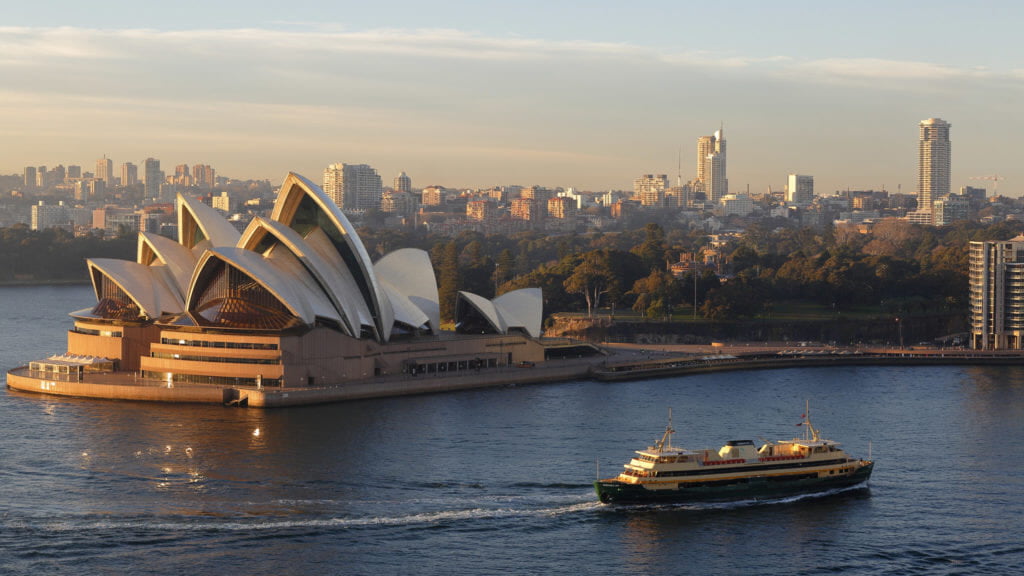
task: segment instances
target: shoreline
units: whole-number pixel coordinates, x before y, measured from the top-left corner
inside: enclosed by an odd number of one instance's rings
[[[680,345],[654,347],[645,345],[603,344],[610,356],[549,360],[531,367],[510,366],[487,371],[432,377],[403,374],[327,386],[282,388],[180,384],[169,386],[159,381],[142,380],[133,373],[114,372],[87,374],[80,380],[47,379],[32,375],[25,366],[7,371],[7,389],[23,393],[110,400],[182,403],[207,403],[260,408],[272,408],[323,404],[356,400],[535,384],[554,384],[583,379],[609,383],[714,372],[742,371],[801,367],[963,365],[993,366],[1024,365],[1024,351],[983,351],[939,349],[859,348],[796,348],[771,345],[694,346]]]
[[[87,278],[82,280],[12,280],[0,281],[0,288],[5,287],[23,287],[46,286],[87,286],[91,284]]]

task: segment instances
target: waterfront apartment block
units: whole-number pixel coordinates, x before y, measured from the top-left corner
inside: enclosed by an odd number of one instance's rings
[[[970,243],[970,273],[971,347],[978,350],[1024,350],[1024,236],[1019,236],[1007,241],[976,241]]]

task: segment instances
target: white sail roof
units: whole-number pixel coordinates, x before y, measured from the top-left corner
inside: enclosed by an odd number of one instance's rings
[[[184,311],[181,299],[169,288],[160,272],[155,273],[153,268],[131,261],[115,259],[86,259],[97,300],[98,301],[103,298],[99,275],[103,276],[120,288],[138,307],[143,316],[155,319],[166,313],[176,314]]]
[[[307,324],[313,324],[317,315],[330,316],[333,309],[323,294],[309,288],[312,281],[297,260],[288,261],[283,257],[276,259],[264,258],[261,254],[238,248],[217,248],[206,251],[197,264],[196,273],[188,295],[187,306],[190,311],[197,307],[199,297],[206,288],[203,279],[207,277],[203,272],[204,268],[219,260],[233,266],[261,285],[295,316]]]
[[[385,282],[428,317],[430,327],[435,331],[440,331],[440,308],[436,277],[428,253],[422,250],[406,248],[397,250],[386,255],[373,265],[379,281]],[[396,303],[396,315],[398,307]]]
[[[509,329],[515,328],[524,330],[532,337],[537,338],[541,336],[542,316],[542,293],[540,288],[528,288],[510,292],[492,300],[464,291],[458,293],[459,299],[478,311],[487,321],[495,331],[501,334],[507,334]]]
[[[375,329],[372,313],[367,302],[363,299],[357,282],[353,274],[322,229],[316,228],[309,232],[304,239],[307,245],[326,262],[329,270],[338,276],[337,281],[340,285],[337,289],[340,298],[344,298],[353,308],[355,314],[351,316],[354,333],[359,335],[361,326],[365,326]]]
[[[507,327],[500,313],[491,300],[469,292],[459,291],[458,297],[468,303],[479,312],[498,333],[503,334],[507,333]]]
[[[380,285],[392,306],[394,313],[395,322],[399,322],[406,325],[414,328],[418,328],[425,325],[429,326],[431,321],[427,314],[402,293],[401,289],[382,278],[378,278]]]
[[[525,288],[506,293],[496,298],[492,302],[509,328],[522,328],[532,337],[537,338],[541,336],[543,313],[543,305],[542,290],[538,288]]]
[[[214,247],[236,246],[240,238],[240,233],[213,208],[204,204],[197,199],[178,193],[177,200],[178,226],[179,240],[180,244],[190,249],[195,247],[205,239]]]
[[[242,249],[255,251],[264,247],[266,234],[272,235],[277,241],[276,246],[284,246],[299,258],[335,307],[340,317],[345,332],[349,335],[359,337],[361,322],[372,322],[368,309],[363,303],[352,275],[325,238],[315,246],[311,245],[294,230],[276,221],[256,217],[242,235],[239,245]],[[335,258],[330,259],[331,252]],[[318,236],[314,241],[321,240]]]
[[[187,292],[196,260],[193,252],[178,243],[166,237],[147,232],[139,232],[137,259],[138,264],[153,266],[159,263],[165,265],[173,281],[172,287],[178,292],[179,299],[183,301]]]
[[[360,292],[366,296],[367,303],[373,316],[378,340],[384,342],[389,339],[394,320],[394,310],[376,279],[372,263],[366,250],[354,228],[335,203],[325,194],[321,188],[307,179],[294,173],[289,173],[282,186],[272,214],[272,219],[292,228],[296,227],[295,219],[303,199],[308,198],[314,203],[318,211],[334,227],[333,231],[339,236],[337,249],[345,252],[342,256],[360,287]]]

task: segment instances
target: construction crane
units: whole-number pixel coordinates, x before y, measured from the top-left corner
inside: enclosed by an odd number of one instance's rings
[[[984,176],[970,177],[971,180],[984,180],[993,182],[993,196],[998,196],[998,181],[1006,179],[998,175],[990,175],[988,176]]]

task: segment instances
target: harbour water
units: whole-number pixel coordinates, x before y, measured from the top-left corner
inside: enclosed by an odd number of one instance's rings
[[[167,405],[51,398],[0,390],[0,573],[493,574],[1010,574],[1024,564],[1024,366],[1019,367],[848,367],[725,373],[612,384],[585,381],[263,411],[213,406]],[[716,447],[727,439],[791,438],[808,399],[816,426],[854,455],[877,460],[869,485],[821,497],[727,504],[608,506],[597,503],[591,484],[597,473],[614,476],[631,454],[661,436],[669,406],[674,409],[675,444],[693,448]],[[93,303],[89,286],[0,288],[0,367],[6,369],[64,348],[67,313]]]

